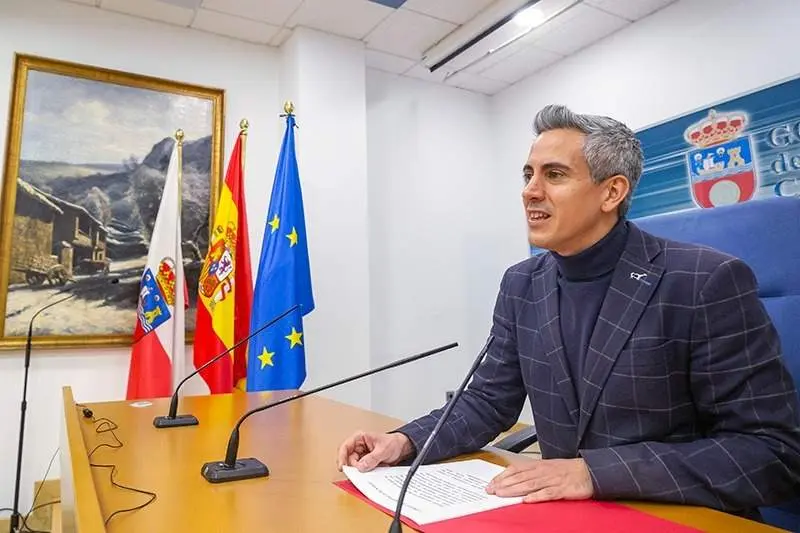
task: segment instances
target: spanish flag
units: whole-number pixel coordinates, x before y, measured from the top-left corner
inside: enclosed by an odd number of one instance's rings
[[[253,292],[244,186],[244,148],[247,132],[245,128],[239,134],[231,155],[224,184],[221,191],[206,257],[199,277],[197,310],[193,354],[195,368],[199,367],[246,337],[249,331]],[[212,394],[231,392],[247,374],[247,343],[243,343],[232,353],[230,358],[225,357],[200,372]],[[244,391],[244,380],[240,385]]]

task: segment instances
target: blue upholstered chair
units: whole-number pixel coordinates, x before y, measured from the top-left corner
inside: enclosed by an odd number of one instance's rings
[[[759,286],[759,294],[779,333],[786,362],[800,390],[800,197],[776,197],[709,209],[700,209],[641,218],[633,221],[642,229],[660,237],[710,246],[744,260],[754,270]],[[782,506],[762,509],[762,515],[767,523],[800,533],[800,499]],[[493,444],[497,447],[518,452],[536,441],[534,428],[527,428]]]
[[[740,258],[753,269],[759,284],[758,293],[779,333],[786,363],[800,390],[800,197],[775,197],[706,210],[697,210],[643,218],[635,221],[643,230],[662,237],[710,246]],[[782,506],[762,509],[762,514],[766,522],[792,531],[800,532],[800,499]]]

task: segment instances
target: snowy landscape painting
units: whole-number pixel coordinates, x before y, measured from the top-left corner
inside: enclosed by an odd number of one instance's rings
[[[207,249],[209,220],[215,205],[221,165],[223,91],[155,78],[26,56],[17,56],[3,185],[0,278],[0,304],[2,308],[0,348],[23,346],[30,319],[38,309],[69,295],[74,297],[40,314],[33,325],[37,345],[66,346],[129,344],[135,325],[139,285],[160,200],[176,130],[183,129],[182,220],[183,256],[190,298],[186,316],[188,340],[193,332],[198,273]]]

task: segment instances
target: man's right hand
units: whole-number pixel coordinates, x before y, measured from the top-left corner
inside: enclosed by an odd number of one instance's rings
[[[413,454],[414,449],[413,445],[407,436],[401,433],[381,433],[357,432],[342,443],[338,451],[337,466],[340,472],[345,465],[355,467],[361,472],[367,472],[381,465],[394,465]]]

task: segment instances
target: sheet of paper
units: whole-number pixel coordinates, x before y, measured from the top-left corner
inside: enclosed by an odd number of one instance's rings
[[[479,459],[420,466],[411,481],[403,503],[402,511],[403,515],[421,525],[520,503],[522,498],[502,498],[485,493],[485,488],[490,480],[505,469],[504,467]],[[367,498],[384,507],[394,510],[409,467],[379,467],[370,472],[362,473],[355,468],[346,466],[343,471],[348,478]]]

